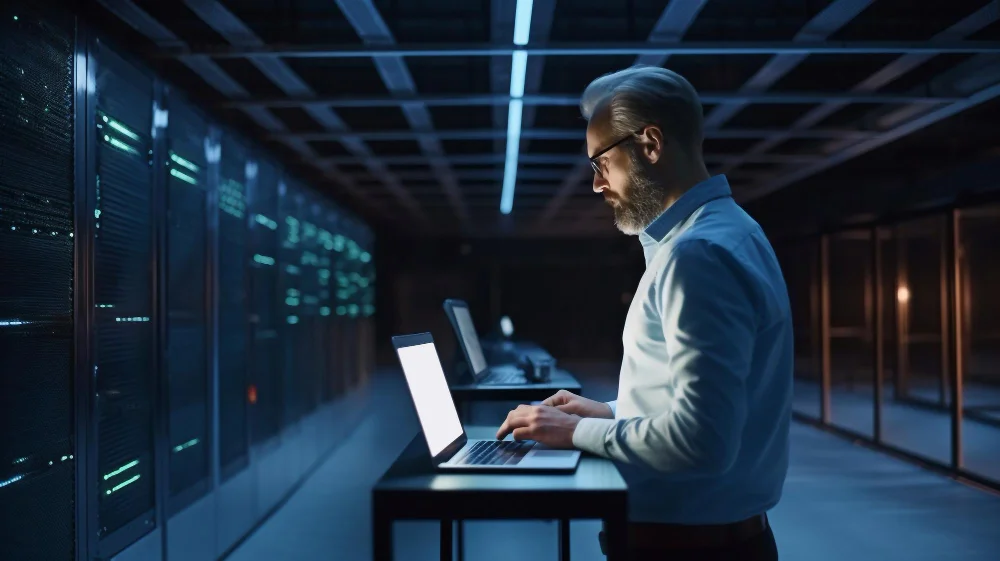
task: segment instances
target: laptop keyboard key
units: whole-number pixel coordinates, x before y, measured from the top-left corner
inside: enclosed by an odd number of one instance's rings
[[[514,465],[520,462],[530,448],[532,444],[510,441],[480,441],[473,445],[465,456],[457,462],[464,465]]]

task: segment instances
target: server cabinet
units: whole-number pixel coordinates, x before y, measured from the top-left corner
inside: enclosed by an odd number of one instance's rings
[[[0,236],[0,380],[0,422],[5,436],[0,440],[0,559],[73,560],[75,537],[75,484],[76,466],[73,393],[74,156],[74,23],[71,15],[46,9],[38,3],[6,2],[0,7]]]
[[[93,257],[94,315],[93,367],[94,371],[97,471],[91,475],[96,479],[98,553],[111,556],[155,527],[154,407],[157,373],[155,349],[153,273],[154,269],[152,150],[152,77],[124,60],[100,43],[94,45],[96,67],[94,97],[95,155]]]
[[[279,336],[285,319],[280,308],[284,303],[284,297],[279,302],[278,285],[280,262],[278,216],[279,171],[269,160],[258,163],[258,176],[249,195],[248,206],[250,215],[248,236],[249,252],[253,255],[249,261],[250,291],[251,356],[248,404],[250,411],[250,434],[252,444],[260,444],[275,438],[280,432],[282,411],[281,349]]]
[[[292,426],[301,418],[305,409],[301,380],[307,361],[304,351],[306,346],[301,317],[304,277],[303,257],[304,253],[301,208],[304,203],[303,195],[297,183],[286,181],[279,197],[279,229],[281,241],[279,252],[282,268],[279,279],[279,293],[284,296],[283,314],[284,318],[283,335],[284,362],[283,367],[284,427]]]
[[[164,173],[167,192],[167,251],[165,256],[167,271],[167,335],[166,369],[169,405],[169,492],[171,511],[177,511],[203,495],[211,488],[211,469],[209,346],[208,221],[208,165],[205,148],[209,129],[202,115],[176,96],[170,96],[167,109],[169,116]]]
[[[247,183],[256,180],[256,164],[250,160],[247,148],[230,134],[223,137],[218,190],[218,249],[219,363],[219,452],[222,480],[226,480],[248,464],[247,400],[248,306],[247,291],[247,216],[246,201]]]

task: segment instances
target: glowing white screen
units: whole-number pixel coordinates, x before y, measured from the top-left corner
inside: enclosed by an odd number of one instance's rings
[[[478,374],[487,368],[486,360],[483,352],[468,308],[461,306],[457,306],[453,308],[459,329],[460,335],[471,362],[471,367],[474,374]]]
[[[513,335],[514,331],[512,320],[507,316],[503,316],[500,321],[500,324],[502,332],[505,337],[509,337]]]
[[[397,350],[407,383],[413,398],[420,423],[428,443],[432,456],[436,456],[461,435],[463,429],[433,342],[401,348]]]

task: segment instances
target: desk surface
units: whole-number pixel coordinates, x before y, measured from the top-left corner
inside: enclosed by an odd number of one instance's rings
[[[582,386],[576,378],[568,371],[556,368],[551,374],[550,381],[545,383],[517,384],[506,385],[502,384],[457,384],[451,385],[450,389],[457,400],[542,400],[563,389],[579,394],[582,390]]]
[[[603,518],[615,511],[623,513],[627,502],[627,486],[613,463],[605,459],[584,454],[576,471],[571,474],[460,474],[436,472],[431,463],[423,434],[418,434],[373,488],[373,500],[378,503],[391,500],[395,518],[449,518],[453,519],[476,518]],[[466,426],[470,439],[495,438],[496,427]]]

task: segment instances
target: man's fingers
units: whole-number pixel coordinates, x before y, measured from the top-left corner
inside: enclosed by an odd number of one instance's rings
[[[501,440],[514,430],[527,425],[526,416],[527,418],[527,412],[521,408],[526,406],[521,406],[517,409],[509,412],[507,417],[501,426],[497,433],[497,439]]]
[[[566,392],[562,389],[548,398],[542,401],[542,405],[551,406],[555,406],[567,403]]]
[[[527,440],[533,440],[533,429],[530,427],[519,427],[513,431],[513,436],[514,440],[520,441]]]
[[[511,429],[510,424],[511,419],[515,412],[510,410],[505,420],[501,425],[499,429],[496,436],[498,440],[504,439]]]
[[[506,436],[509,431],[508,426],[508,422],[505,420],[498,430],[496,434],[497,440],[503,440]]]

